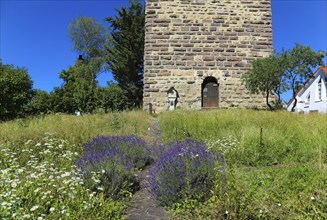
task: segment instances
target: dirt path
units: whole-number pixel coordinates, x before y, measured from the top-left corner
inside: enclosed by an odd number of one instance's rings
[[[127,213],[125,218],[129,220],[166,220],[171,219],[168,213],[163,207],[159,206],[149,192],[146,185],[146,178],[150,170],[153,165],[148,167],[143,171],[138,174],[141,181],[140,186],[140,190],[136,192],[131,200],[130,205],[127,209]],[[155,117],[152,122],[152,126],[151,126],[147,140],[149,146],[155,146],[158,144],[160,137],[160,133],[159,120]]]

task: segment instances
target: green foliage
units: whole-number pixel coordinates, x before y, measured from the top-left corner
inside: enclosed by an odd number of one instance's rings
[[[105,110],[105,112],[123,111],[127,106],[126,107],[127,98],[124,91],[116,84],[112,82],[108,82],[108,87],[102,88],[100,88],[100,96],[101,108]]]
[[[326,52],[322,51],[315,52],[308,46],[304,46],[297,43],[293,49],[285,50],[278,54],[277,57],[283,70],[283,80],[287,87],[288,90],[289,88],[292,92],[292,98],[294,99],[294,103],[292,107],[293,112],[297,103],[296,94],[300,87],[304,86],[308,79],[314,75],[312,69],[314,69],[318,66],[323,64],[323,59],[326,55]]]
[[[33,83],[29,76],[27,71],[25,68],[15,67],[13,65],[9,65],[3,64],[1,60],[0,61],[0,121],[13,119],[20,116],[24,115],[24,106],[28,103],[32,96],[32,85]]]
[[[280,94],[288,90],[292,90],[292,97],[295,101],[292,108],[293,112],[297,103],[296,94],[300,87],[302,87],[313,75],[312,69],[314,69],[319,65],[323,65],[323,59],[326,55],[326,52],[322,51],[315,52],[308,46],[304,46],[297,43],[294,48],[288,50],[284,50],[276,55],[265,58],[260,58],[251,62],[252,67],[246,74],[241,77],[247,89],[252,93],[263,93],[266,98],[266,103],[269,109],[280,108],[282,107],[280,99]],[[269,97],[272,92],[278,96],[279,100],[272,105],[268,101]]]
[[[51,104],[49,95],[46,91],[38,90],[34,90],[33,93],[33,97],[30,101],[26,106],[25,109],[27,115],[34,115],[47,114],[51,109]]]
[[[144,45],[144,34],[145,16],[143,7],[139,0],[130,0],[130,5],[127,10],[124,6],[119,10],[117,10],[118,14],[116,17],[109,17],[105,19],[110,23],[111,29],[111,39],[107,47],[107,55],[106,60],[113,75],[118,84],[123,90],[128,98],[128,107],[138,107],[142,105],[143,89],[143,67]]]
[[[60,101],[58,104],[61,110],[60,112],[73,113],[76,111],[80,111],[86,113],[93,112],[98,106],[99,101],[98,94],[99,92],[96,79],[93,77],[98,70],[96,66],[94,70],[94,68],[89,62],[82,60],[77,60],[74,66],[70,67],[66,70],[60,72],[60,78],[64,80],[62,87],[57,91],[57,96],[59,96],[56,101]]]
[[[73,45],[73,49],[77,51],[82,54],[84,58],[89,59],[89,58],[102,57],[103,55],[103,49],[105,41],[106,41],[105,30],[101,23],[97,22],[95,19],[88,17],[80,17],[76,19],[73,19],[69,25],[69,37],[71,38]]]
[[[260,58],[252,61],[252,67],[247,73],[243,75],[242,79],[245,84],[246,88],[252,93],[256,93],[257,94],[261,93],[265,95],[266,99],[266,103],[270,110],[274,108],[269,102],[269,97],[273,91],[276,95],[283,91],[281,84],[282,75],[282,71],[281,66],[278,59],[272,56],[265,58]]]

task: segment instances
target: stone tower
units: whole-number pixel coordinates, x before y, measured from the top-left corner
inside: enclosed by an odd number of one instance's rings
[[[144,109],[148,109],[150,102],[153,109],[158,112],[179,107],[189,109],[238,107],[242,108],[265,107],[265,98],[261,95],[251,95],[242,84],[241,77],[250,67],[250,61],[260,57],[265,57],[273,53],[271,4],[270,0],[146,0],[146,21],[144,67]],[[176,99],[173,98],[176,93]]]

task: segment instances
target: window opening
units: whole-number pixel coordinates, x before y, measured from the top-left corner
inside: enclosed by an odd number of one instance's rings
[[[320,80],[318,82],[318,98],[320,101],[322,97],[320,96],[322,96],[321,91],[321,87],[322,81],[320,77]]]

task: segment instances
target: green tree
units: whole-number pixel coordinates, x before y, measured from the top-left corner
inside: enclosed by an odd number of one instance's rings
[[[84,61],[88,65],[91,83],[96,80],[97,76],[105,70],[104,63],[105,52],[104,48],[107,36],[104,28],[101,23],[97,22],[95,19],[88,17],[81,17],[72,20],[69,26],[69,36],[71,39],[73,46],[73,50],[77,51],[80,55],[80,61]]]
[[[59,73],[59,77],[64,81],[62,86],[60,88],[56,88],[51,95],[53,110],[62,112],[73,113],[76,111],[92,112],[98,107],[98,93],[99,89],[97,84],[97,76],[104,70],[103,66],[104,62],[104,45],[106,41],[106,33],[104,27],[94,19],[89,17],[80,17],[71,21],[68,32],[73,44],[73,50],[77,51],[80,55],[79,59],[75,62],[74,66],[71,66],[66,70]],[[60,97],[59,101],[55,100]]]
[[[29,103],[27,104],[25,108],[25,112],[29,115],[33,115],[46,114],[51,111],[51,107],[50,102],[49,95],[46,91],[40,90],[34,90],[33,92],[33,96]]]
[[[106,39],[106,35],[105,30],[101,23],[97,22],[95,19],[88,17],[80,17],[76,19],[73,19],[69,25],[69,37],[71,38],[73,45],[73,49],[78,52],[82,55],[84,59],[103,57],[104,46]]]
[[[56,91],[61,100],[60,102],[55,104],[57,106],[56,109],[61,109],[61,111],[69,113],[73,113],[76,111],[86,112],[88,113],[92,112],[97,108],[98,104],[98,86],[97,80],[93,78],[93,74],[94,68],[86,61],[80,59],[76,61],[75,66],[70,66],[67,70],[63,70],[63,71],[59,73],[60,77],[64,82],[60,89],[57,89]]]
[[[127,98],[124,91],[116,84],[110,81],[111,82],[107,82],[108,86],[108,87],[100,89],[101,104],[102,110],[103,108],[106,112],[123,111],[126,107]]]
[[[109,17],[105,19],[110,23],[111,31],[111,39],[107,49],[107,55],[106,60],[115,80],[118,82],[118,86],[124,91],[128,98],[128,105],[131,107],[137,107],[142,105],[143,87],[143,66],[144,44],[144,35],[145,15],[143,7],[139,0],[130,0],[130,4],[128,8],[122,7],[119,11],[117,9],[118,15],[114,17]]]
[[[27,69],[18,67],[14,67],[13,65],[4,65],[0,59],[0,116],[0,120],[9,120],[24,115],[24,107],[29,101],[32,97],[32,87],[33,83],[28,74]]]
[[[278,59],[272,55],[272,56],[265,58],[260,58],[255,60],[251,62],[252,66],[250,70],[245,74],[243,75],[242,79],[246,87],[251,93],[256,94],[260,93],[264,94],[266,99],[266,103],[270,110],[274,108],[269,102],[269,98],[272,92],[280,98],[280,94],[283,90],[282,81],[282,77],[283,71],[280,64]]]
[[[315,52],[308,46],[304,46],[297,43],[293,49],[285,50],[278,54],[278,59],[283,70],[283,80],[287,86],[287,90],[288,89],[292,91],[292,99],[295,101],[292,107],[292,111],[294,111],[297,101],[296,94],[300,87],[304,86],[308,79],[313,76],[313,69],[320,65],[323,65],[323,59],[326,55],[326,52],[322,51]]]

